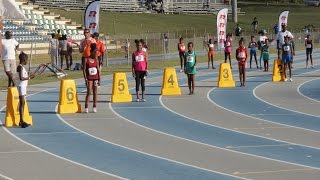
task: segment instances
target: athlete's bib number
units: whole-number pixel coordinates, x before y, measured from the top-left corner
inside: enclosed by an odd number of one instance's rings
[[[74,95],[73,88],[69,87],[70,88],[67,88],[66,92],[66,96],[68,101],[73,101],[74,97]]]
[[[214,44],[209,44],[209,47],[212,48],[214,47]]]
[[[245,58],[245,53],[243,52],[239,52],[238,54],[238,58],[242,58],[240,59]]]
[[[185,45],[181,45],[180,48],[183,52],[185,49]]]
[[[285,46],[283,47],[284,51],[288,52],[286,51],[290,51],[290,47],[289,46]]]
[[[306,44],[308,45],[305,47],[310,48],[313,46],[311,44]]]
[[[143,55],[139,55],[135,57],[137,63],[138,62],[143,62],[144,60],[144,56]]]
[[[223,69],[223,78],[228,79],[229,75],[228,69]]]
[[[194,57],[190,56],[187,57],[187,62],[194,62]]]
[[[95,67],[90,68],[88,69],[89,73],[89,75],[96,75],[97,73],[97,68]]]
[[[232,44],[230,42],[226,42],[226,46],[230,46]]]

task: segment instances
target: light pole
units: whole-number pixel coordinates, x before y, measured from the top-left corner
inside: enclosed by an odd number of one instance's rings
[[[232,18],[234,23],[237,23],[238,22],[237,17],[237,0],[232,0]]]

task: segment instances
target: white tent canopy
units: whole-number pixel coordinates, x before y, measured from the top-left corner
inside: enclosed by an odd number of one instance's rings
[[[19,8],[20,7],[16,4],[15,0],[0,0],[0,16],[2,16],[2,19],[27,19],[24,15]]]

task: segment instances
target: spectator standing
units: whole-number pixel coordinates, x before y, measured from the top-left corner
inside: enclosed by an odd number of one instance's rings
[[[274,34],[276,34],[277,35],[279,31],[279,29],[278,24],[275,24],[274,28],[273,26]]]
[[[73,44],[77,45],[78,48],[79,46],[79,44],[75,42],[75,41],[71,39],[71,37],[70,37],[68,38],[67,39],[68,43],[67,45],[67,49],[68,55],[70,62],[70,69],[71,71],[71,67],[73,64],[73,55],[72,57],[73,51]]]
[[[253,32],[256,33],[257,33],[257,29],[258,21],[256,17],[254,17],[254,19],[251,25],[253,26]]]
[[[8,87],[10,87],[15,86],[14,75],[16,71],[16,58],[15,60],[16,51],[17,51],[19,47],[19,43],[13,38],[12,39],[12,34],[10,31],[6,31],[5,34],[5,39],[2,39],[2,60],[5,72],[8,77]]]
[[[165,34],[164,33],[164,38],[163,38],[165,50],[166,55],[169,51],[168,48],[169,44],[169,40],[167,35]]]
[[[56,64],[57,57],[58,41],[59,40],[55,39],[55,34],[52,34],[52,38],[49,42],[49,46],[48,53],[50,56],[51,62],[49,63],[53,64]]]
[[[56,34],[55,32],[55,39],[60,40],[61,36],[62,38],[61,30],[59,29],[58,29]]]
[[[100,68],[100,70],[102,65],[103,67],[103,64],[104,54],[106,50],[106,46],[103,43],[99,38],[99,33],[97,32],[96,31],[93,35],[94,38],[96,42],[97,46],[97,53],[98,53],[97,55],[99,63]]]
[[[278,55],[278,59],[280,59],[282,50],[282,46],[285,42],[284,41],[286,36],[287,36],[289,41],[292,41],[294,37],[293,36],[291,32],[287,30],[287,26],[284,24],[282,24],[281,27],[281,31],[278,32],[277,36],[276,40],[277,38],[277,43]]]
[[[68,53],[68,42],[66,36],[67,35],[63,35],[61,39],[60,41],[59,39],[59,50],[61,59],[61,63],[60,65],[62,70],[63,67],[63,63],[65,57],[66,60],[66,69],[63,70],[70,70],[70,67]]]
[[[242,30],[240,26],[239,25],[238,23],[237,26],[235,30],[235,35],[237,36],[241,36]]]
[[[91,35],[89,29],[85,29],[84,32],[84,34],[85,38],[81,41],[79,50],[82,55],[81,64],[83,68],[84,63],[86,58],[90,57],[90,48],[92,43],[96,43],[95,39],[91,37]]]

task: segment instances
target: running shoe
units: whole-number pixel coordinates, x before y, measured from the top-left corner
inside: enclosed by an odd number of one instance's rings
[[[19,125],[21,128],[25,128],[31,125],[23,121],[19,123]]]

